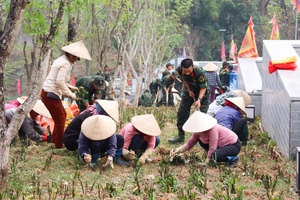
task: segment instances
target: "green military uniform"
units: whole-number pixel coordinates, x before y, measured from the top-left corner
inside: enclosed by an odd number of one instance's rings
[[[139,99],[138,106],[141,106],[150,107],[154,104],[153,103],[152,95],[151,95],[149,90],[145,90],[143,94],[141,95]]]
[[[93,75],[95,76],[87,76],[83,77],[76,82],[76,87],[80,88],[81,86],[85,91],[85,93],[82,97],[81,95],[82,100],[77,100],[76,102],[80,110],[80,112],[84,111],[86,108],[87,107],[83,104],[86,102],[88,102],[91,106],[94,102],[94,99],[105,99],[105,85],[104,78],[101,76]],[[93,84],[95,82],[98,87],[96,89]]]
[[[150,91],[150,92],[152,96],[153,101],[153,103],[155,99],[158,91],[159,91],[161,86],[160,87],[161,82],[160,84],[160,79],[158,78],[154,80],[150,83],[149,87]]]
[[[162,75],[162,79],[166,76],[171,74],[171,72],[170,71],[166,69],[167,70],[163,71]]]
[[[182,127],[187,120],[190,114],[190,111],[191,107],[197,99],[199,95],[200,89],[206,88],[206,92],[201,101],[200,111],[206,113],[208,109],[209,105],[210,92],[209,88],[205,74],[205,72],[202,68],[194,66],[193,71],[190,75],[182,75],[182,71],[181,67],[176,69],[176,70],[183,80],[185,80],[194,94],[196,99],[194,101],[194,98],[189,96],[189,92],[185,86],[183,92],[182,96],[182,100],[177,113],[177,119],[178,137],[174,139],[172,139],[168,141],[172,143],[179,142],[183,142],[185,133],[182,128]]]
[[[175,75],[177,74],[174,74],[174,76],[172,76],[172,74],[169,74],[164,77],[161,82],[162,91],[163,95],[161,99],[157,104],[156,106],[158,107],[162,105],[169,106],[174,106],[174,98],[173,94],[171,90],[175,81]],[[167,97],[166,92],[164,88],[167,88],[168,92],[168,103],[167,101]]]

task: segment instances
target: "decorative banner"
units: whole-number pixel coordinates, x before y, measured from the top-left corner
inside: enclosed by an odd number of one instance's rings
[[[269,23],[272,23],[273,25],[272,31],[271,33],[270,40],[279,40],[280,38],[279,28],[276,18],[276,14],[274,14],[274,16]]]
[[[291,3],[293,3],[293,8],[294,10],[297,6],[297,13],[299,13],[300,11],[300,0],[298,0],[298,3],[297,0],[292,0]]]
[[[242,43],[240,50],[238,54],[238,57],[250,58],[251,57],[258,57],[258,53],[255,39],[254,24],[252,20],[252,15],[248,23],[248,27]]]
[[[226,56],[225,49],[225,45],[224,40],[223,40],[221,48],[221,59],[222,61],[226,61]]]
[[[21,82],[21,78],[19,77],[17,81],[17,92],[20,97],[22,94],[22,89]]]
[[[231,36],[230,51],[229,56],[232,60],[236,62],[237,48],[237,47],[234,41],[233,35],[231,35]]]

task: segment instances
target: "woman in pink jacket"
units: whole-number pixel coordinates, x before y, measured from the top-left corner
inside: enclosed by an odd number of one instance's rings
[[[195,111],[191,117],[187,120],[182,129],[187,132],[193,133],[190,139],[183,145],[179,147],[174,150],[171,150],[170,155],[172,156],[175,154],[184,152],[190,150],[198,141],[201,146],[207,153],[207,157],[204,163],[209,163],[209,161],[213,159],[217,162],[224,162],[228,163],[228,167],[235,165],[238,161],[238,155],[241,149],[241,145],[239,140],[236,134],[232,131],[227,128],[222,126],[218,124],[216,119],[206,114],[199,111]]]

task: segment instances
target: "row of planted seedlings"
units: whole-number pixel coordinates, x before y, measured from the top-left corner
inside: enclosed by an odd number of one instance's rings
[[[84,196],[100,199],[113,198],[132,195],[141,198],[154,199],[158,196],[164,193],[171,193],[175,194],[177,199],[198,199],[206,196],[209,190],[214,190],[210,199],[243,199],[244,195],[244,190],[251,187],[245,183],[245,186],[241,180],[246,176],[254,180],[258,187],[264,188],[264,192],[261,197],[269,199],[282,199],[291,193],[289,186],[292,184],[291,178],[295,172],[287,162],[284,166],[279,162],[282,158],[278,152],[275,144],[263,131],[257,131],[252,133],[249,145],[243,148],[238,167],[239,170],[228,168],[223,165],[219,165],[213,161],[207,167],[200,164],[205,160],[206,154],[201,155],[194,153],[185,154],[184,156],[179,156],[171,162],[169,159],[169,149],[161,148],[157,151],[161,158],[153,169],[157,169],[157,176],[149,177],[145,180],[145,168],[150,167],[146,165],[140,166],[136,161],[132,163],[131,179],[122,180],[121,182],[116,182],[106,177],[114,173],[112,171],[103,169],[100,165],[92,169],[84,170],[78,156],[74,154],[72,162],[76,163],[77,169],[71,174],[68,180],[58,178],[54,180],[45,179],[43,171],[50,171],[54,162],[53,157],[55,152],[50,153],[38,170],[29,174],[31,178],[29,182],[18,182],[18,176],[24,175],[19,165],[26,162],[26,156],[28,152],[28,141],[21,145],[14,158],[11,159],[9,182],[7,189],[0,192],[0,199],[25,199],[29,198],[34,199],[59,199],[80,198]],[[272,161],[270,166],[275,171],[273,176],[258,170],[259,163],[265,159]],[[208,180],[211,175],[207,171],[208,167],[218,169],[219,178],[214,187],[208,185]],[[180,179],[175,172],[177,165],[185,165],[188,169],[189,175],[184,179]],[[100,174],[98,176],[103,178],[89,180],[85,177],[85,173],[91,172]],[[133,115],[136,110],[132,110],[127,113],[128,118]],[[169,115],[166,111],[162,116]],[[264,151],[268,151],[265,156]]]

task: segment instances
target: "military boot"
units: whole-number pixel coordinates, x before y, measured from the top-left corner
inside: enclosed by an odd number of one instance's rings
[[[183,130],[179,130],[178,136],[175,137],[168,140],[169,143],[173,144],[180,143],[184,142],[184,138],[185,134]]]

